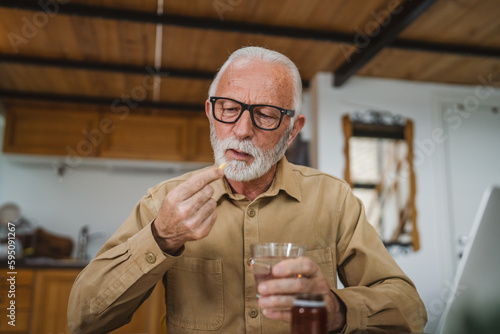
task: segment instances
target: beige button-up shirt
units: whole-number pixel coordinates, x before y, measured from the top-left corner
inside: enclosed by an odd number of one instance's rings
[[[346,305],[347,313],[345,333],[393,333],[422,331],[426,321],[426,312],[413,284],[387,252],[378,235],[367,221],[360,201],[353,196],[348,185],[339,179],[310,168],[290,164],[283,158],[279,163],[275,179],[268,190],[251,202],[242,195],[234,194],[225,179],[213,182],[214,197],[218,202],[216,223],[208,236],[201,240],[186,243],[178,256],[171,256],[162,252],[153,238],[150,224],[155,218],[162,202],[168,192],[191,176],[194,172],[159,184],[148,191],[148,195],[141,199],[130,216],[77,278],[72,289],[68,311],[68,323],[73,333],[102,333],[124,325],[155,285],[162,279],[166,289],[167,334],[188,333],[290,333],[290,324],[265,318],[257,303],[255,283],[249,263],[250,244],[261,242],[288,242],[306,244],[307,254],[319,264],[331,288]],[[337,273],[345,288],[337,290]]]

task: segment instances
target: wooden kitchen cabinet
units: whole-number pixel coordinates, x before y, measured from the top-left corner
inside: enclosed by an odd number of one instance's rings
[[[34,154],[64,156],[70,161],[77,159],[91,157],[188,162],[213,162],[213,157],[209,135],[209,123],[204,113],[186,112],[117,114],[108,111],[103,107],[82,106],[23,103],[17,101],[5,103],[7,112],[3,151],[9,153]]]
[[[89,133],[98,126],[99,118],[98,113],[90,113],[83,110],[66,109],[64,105],[48,109],[41,109],[31,105],[21,105],[17,103],[12,104],[7,104],[7,112],[3,152],[14,153],[36,154],[51,155],[61,155],[65,156],[74,152],[79,152],[80,156],[91,157],[97,156],[97,146],[87,139]]]
[[[131,115],[124,117],[107,113],[103,116],[112,122],[112,130],[105,136],[101,151],[101,156],[113,158],[144,159],[164,160],[181,161],[187,159],[187,151],[188,119],[184,116]]]
[[[36,268],[17,270],[16,278],[16,327],[7,325],[5,313],[8,301],[7,294],[9,288],[7,284],[7,270],[3,269],[0,272],[0,302],[2,309],[2,317],[0,321],[0,332],[8,334],[37,334],[41,333],[52,334],[70,333],[67,323],[67,306],[72,286],[81,269],[46,269]],[[112,333],[148,333],[152,334],[161,333],[161,319],[165,313],[164,292],[164,286],[159,282],[151,295],[135,313],[130,323]]]

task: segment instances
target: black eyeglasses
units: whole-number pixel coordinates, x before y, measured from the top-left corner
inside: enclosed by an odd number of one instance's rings
[[[222,97],[210,97],[209,99],[211,103],[213,115],[216,120],[223,123],[229,124],[237,122],[245,110],[248,110],[251,116],[252,123],[259,129],[269,131],[278,129],[285,114],[286,115],[293,117],[296,111],[290,110],[270,105],[258,104],[246,104],[233,99]]]

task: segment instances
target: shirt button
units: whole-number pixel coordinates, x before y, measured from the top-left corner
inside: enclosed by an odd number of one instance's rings
[[[252,218],[255,216],[255,210],[253,208],[249,208],[247,212],[248,216]]]
[[[253,310],[249,311],[249,314],[251,318],[256,318],[258,315],[258,311],[255,309],[251,309]]]
[[[156,261],[156,258],[154,254],[150,252],[146,254],[146,258],[147,262],[152,264],[153,263]]]

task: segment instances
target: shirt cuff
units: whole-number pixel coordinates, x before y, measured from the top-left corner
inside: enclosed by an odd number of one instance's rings
[[[175,263],[180,256],[182,256],[184,249],[184,245],[175,255],[169,255],[161,250],[153,236],[150,223],[143,228],[128,240],[128,248],[133,258],[144,274],[148,273],[154,269],[154,271],[159,271],[164,272]]]
[[[367,312],[366,307],[362,301],[360,300],[359,295],[356,291],[353,291],[348,288],[342,289],[335,289],[331,291],[343,302],[346,308],[346,322],[344,327],[340,333],[348,333],[360,331],[363,332],[367,327]]]

